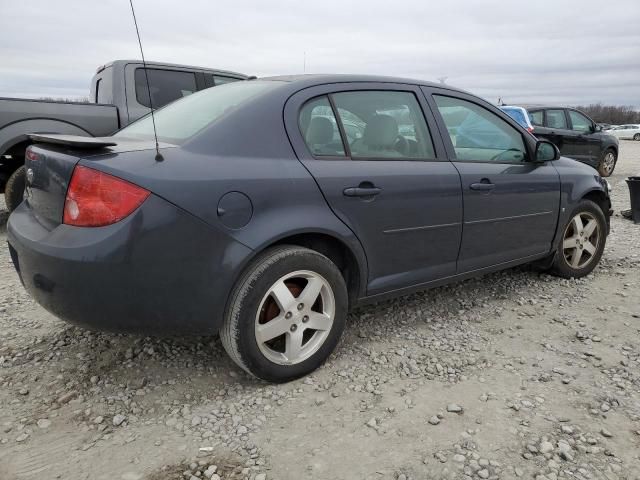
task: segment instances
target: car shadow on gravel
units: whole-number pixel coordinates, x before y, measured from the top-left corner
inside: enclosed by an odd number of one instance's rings
[[[197,337],[173,337],[165,338],[91,331],[80,327],[65,326],[49,335],[39,337],[19,351],[11,351],[0,347],[0,355],[10,362],[9,367],[30,364],[44,370],[52,376],[59,371],[57,383],[73,396],[111,395],[122,394],[143,401],[139,396],[151,393],[163,395],[175,385],[188,383],[195,395],[217,388],[261,388],[266,384],[251,377],[235,365],[226,354],[217,336]],[[421,292],[368,306],[356,308],[350,315],[342,342],[330,360],[331,364],[352,363],[353,352],[369,349],[380,340],[385,341],[384,348],[396,348],[393,342],[410,342],[416,354],[436,356],[442,365],[447,365],[447,360],[456,356],[455,348],[471,348],[473,341],[480,341],[478,335],[469,331],[468,322],[481,320],[479,315],[470,313],[476,306],[481,306],[493,298],[516,300],[535,283],[539,282],[540,275],[519,268]],[[452,338],[450,345],[432,347],[432,342],[442,342],[442,336],[434,336],[431,330],[448,331]],[[367,358],[363,358],[357,368],[367,368]],[[424,327],[426,322],[430,325],[417,336],[417,329]],[[463,343],[451,349],[454,342]],[[464,335],[463,340],[455,336]]]

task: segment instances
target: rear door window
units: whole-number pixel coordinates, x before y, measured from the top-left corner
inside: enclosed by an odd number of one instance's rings
[[[543,126],[544,122],[544,113],[541,109],[537,111],[529,112],[529,116],[531,123],[535,126]]]
[[[564,110],[560,109],[551,109],[546,111],[546,117],[545,126],[549,128],[564,129],[568,129]]]
[[[348,138],[348,148],[353,159],[383,159],[388,160],[435,159],[434,149],[430,133],[422,111],[413,92],[397,91],[351,91],[332,94],[341,123]]]
[[[144,68],[137,68],[135,72],[135,77],[136,99],[142,105],[156,109],[164,106],[176,100],[192,94],[197,91],[196,80],[195,74],[191,72],[147,68],[150,93],[147,84]]]

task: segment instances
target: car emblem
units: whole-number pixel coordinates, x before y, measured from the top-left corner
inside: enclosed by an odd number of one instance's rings
[[[29,168],[28,168],[26,172],[26,177],[27,183],[31,184],[33,181],[34,176],[34,172],[33,169]]]

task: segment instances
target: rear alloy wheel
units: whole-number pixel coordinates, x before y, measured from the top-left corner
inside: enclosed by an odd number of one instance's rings
[[[223,344],[232,359],[242,368],[256,377],[273,382],[285,382],[307,374],[322,364],[337,345],[345,323],[347,311],[347,291],[345,282],[338,268],[326,257],[313,250],[292,246],[274,248],[261,256],[250,266],[232,294],[220,335]]]
[[[636,141],[640,141],[640,133],[638,133],[634,135],[633,138]]]
[[[609,177],[614,171],[617,160],[617,156],[614,150],[610,149],[606,149],[604,153],[600,162],[598,166],[598,171],[602,177]]]
[[[5,189],[4,193],[6,206],[8,211],[11,212],[17,208],[21,202],[22,202],[25,188],[25,167],[21,166],[9,177],[5,185]]]
[[[583,200],[573,211],[561,237],[553,267],[554,273],[566,278],[578,278],[583,277],[591,273],[600,260],[606,241],[606,221],[602,212],[598,205],[588,200]]]

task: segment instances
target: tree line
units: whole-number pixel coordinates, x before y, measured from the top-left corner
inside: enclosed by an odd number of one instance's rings
[[[629,124],[640,124],[640,112],[631,106],[622,106],[604,105],[600,103],[583,106],[577,106],[576,108],[584,112],[594,120],[599,123],[606,123],[614,125]]]

